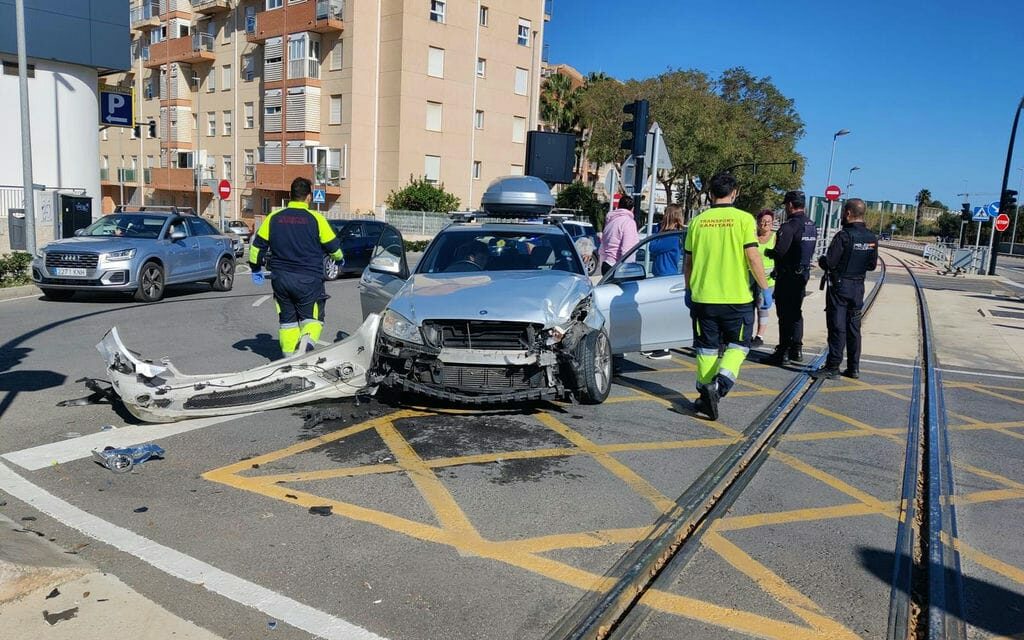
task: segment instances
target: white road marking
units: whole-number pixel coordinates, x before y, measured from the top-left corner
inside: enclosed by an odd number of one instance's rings
[[[211,426],[248,415],[239,415],[202,418],[169,423],[132,425],[105,431],[101,431],[79,437],[46,444],[4,454],[1,457],[28,470],[35,470],[84,458],[90,457],[92,449],[110,446],[123,447],[136,445]]]
[[[41,292],[38,292],[35,294],[10,298],[0,299],[0,302],[6,302],[19,300],[33,298],[38,298],[41,296]]]
[[[252,307],[258,307],[264,302],[273,297],[272,295],[263,295],[253,302]]]
[[[989,377],[1018,380],[1024,380],[1024,376],[1019,376],[1003,374],[998,374],[968,371],[955,369],[937,368],[939,372],[973,376]],[[907,364],[861,358],[861,362],[897,367],[914,369],[917,366]]]
[[[244,264],[240,265],[236,265],[236,273],[251,273],[251,269],[248,265]]]
[[[203,587],[207,590],[243,605],[258,610],[271,617],[314,635],[332,640],[384,640],[382,637],[342,619],[309,606],[148,539],[129,530],[101,519],[59,498],[26,480],[5,465],[0,464],[0,489],[64,524],[90,537],[136,557],[172,576]]]

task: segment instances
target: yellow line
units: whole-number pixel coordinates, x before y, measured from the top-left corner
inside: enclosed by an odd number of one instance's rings
[[[617,460],[594,443],[577,432],[568,427],[549,414],[542,413],[535,416],[541,423],[564,437],[582,450],[586,452],[600,464],[622,480],[634,491],[648,500],[661,512],[666,512],[676,506],[675,501],[665,496],[646,480],[630,468]]]
[[[669,408],[674,408],[678,404],[654,395],[646,390],[631,383],[620,381],[620,384],[629,388],[652,401]],[[730,437],[739,437],[741,433],[717,421],[711,421],[699,420],[688,415],[694,423],[706,426]],[[672,395],[690,403],[681,393],[672,391]]]
[[[1020,489],[999,489],[995,490],[988,490],[975,492],[970,494],[953,496],[953,505],[974,504],[1019,499],[1024,498],[1024,490]]]
[[[659,441],[602,445],[596,445],[602,450],[608,453],[643,451],[673,450],[680,449],[715,447],[726,446],[737,442],[737,438],[733,437],[726,438],[708,438],[674,441]]]
[[[529,553],[542,553],[560,549],[575,548],[593,548],[615,544],[631,544],[649,535],[654,530],[652,526],[643,527],[603,530],[579,533],[556,534],[520,540],[510,541],[504,543],[506,547],[512,550]]]
[[[1024,490],[1024,484],[1017,482],[993,472],[960,462],[954,462],[954,466],[974,474],[994,481],[1006,487],[1020,490]]]
[[[905,429],[897,428],[885,428],[866,430],[868,429],[853,429],[802,433],[796,434],[788,433],[782,436],[783,441],[792,442],[827,440],[868,437],[875,437],[881,435],[897,435],[905,434]]]
[[[836,420],[854,427],[861,430],[870,432],[876,435],[887,438],[896,442],[902,442],[905,440],[889,430],[883,430],[868,424],[818,405],[810,405],[812,410],[822,415]]]
[[[793,456],[775,449],[771,451],[770,455],[781,462],[816,479],[837,490],[865,504],[872,506],[881,511],[885,509],[885,503],[871,495],[856,488],[828,473],[814,467]]]
[[[747,529],[770,525],[806,522],[871,515],[878,515],[882,513],[879,507],[859,502],[834,506],[799,509],[788,511],[765,513],[742,516],[727,517],[715,522],[713,528],[718,531],[726,531]],[[899,504],[895,501],[881,503],[882,508],[890,512],[895,512]]]
[[[376,464],[358,467],[345,467],[311,471],[269,475],[243,476],[248,480],[258,484],[266,485],[286,483],[316,481],[338,478],[351,477],[399,472],[403,470],[400,466],[393,464]]]
[[[983,566],[1019,584],[1024,584],[1024,570],[1013,565],[1006,563],[970,546],[964,542],[962,538],[957,538],[953,547],[958,550],[960,554],[974,562]],[[949,545],[949,538],[943,533],[942,538],[945,544]]]
[[[995,392],[975,384],[970,385],[964,385],[968,388],[979,393],[980,393],[1011,402],[1019,404],[1024,404],[1024,400]]]

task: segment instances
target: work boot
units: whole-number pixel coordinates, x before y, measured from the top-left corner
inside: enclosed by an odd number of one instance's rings
[[[788,356],[791,361],[796,362],[803,362],[802,348],[798,346],[789,348]]]
[[[789,364],[789,359],[788,350],[780,346],[776,348],[774,352],[768,357],[764,361],[765,364],[779,366],[785,366]]]
[[[707,415],[712,421],[717,421],[719,413],[718,408],[719,396],[717,386],[713,383],[700,387],[699,392],[700,396],[698,400],[694,405],[695,411]]]
[[[858,369],[848,367],[847,369],[842,372],[842,376],[854,379],[859,379],[860,377]]]
[[[826,364],[810,374],[813,378],[817,379],[832,380],[839,376],[839,371],[837,366],[828,365]]]

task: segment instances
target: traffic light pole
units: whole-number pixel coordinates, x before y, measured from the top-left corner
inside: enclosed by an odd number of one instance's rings
[[[1006,194],[1011,166],[1016,134],[1022,109],[1024,109],[1024,97],[1022,97],[1017,108],[1013,124],[1009,141],[1007,155],[1001,189],[1000,190],[1001,204],[1007,199]],[[989,262],[988,275],[995,275],[996,269],[996,253],[990,249],[990,257]],[[990,244],[994,246],[994,239],[996,232],[993,220],[992,238]]]

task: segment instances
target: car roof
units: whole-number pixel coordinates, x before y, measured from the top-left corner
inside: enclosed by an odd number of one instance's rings
[[[593,226],[590,222],[575,220],[566,220],[561,224],[568,225],[576,225],[580,226],[593,227]]]
[[[480,222],[482,223],[456,223],[444,228],[442,232],[461,230],[482,230],[513,233],[550,234],[559,234],[564,232],[558,225],[535,223]]]

